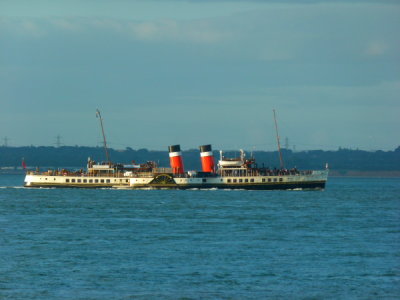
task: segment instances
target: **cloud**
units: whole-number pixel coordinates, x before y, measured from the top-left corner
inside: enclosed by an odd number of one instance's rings
[[[19,35],[23,34],[38,38],[63,33],[76,34],[109,34],[144,42],[154,42],[167,43],[172,42],[221,46],[220,53],[225,57],[250,58],[262,61],[273,61],[297,59],[316,61],[337,61],[369,56],[371,57],[395,55],[400,42],[397,36],[400,25],[398,19],[399,5],[379,5],[375,3],[360,5],[352,1],[345,3],[325,3],[325,1],[299,1],[311,5],[300,5],[298,1],[289,2],[298,4],[267,4],[263,9],[244,11],[226,16],[180,20],[172,18],[162,18],[144,21],[138,20],[99,17],[19,18],[3,18],[0,34],[8,31]]]
[[[225,84],[235,88],[237,81],[249,86],[264,85],[293,85],[315,83],[322,85],[329,83],[341,85],[362,85],[393,80],[399,76],[398,65],[400,42],[398,34],[400,28],[399,7],[373,4],[363,5],[342,4],[296,5],[272,5],[265,9],[242,12],[228,16],[186,20],[179,20],[168,18],[144,21],[99,17],[3,18],[0,25],[0,43],[11,47],[2,51],[10,57],[14,57],[13,44],[20,35],[33,37],[39,41],[34,45],[41,48],[37,55],[45,64],[51,62],[61,65],[66,61],[80,66],[94,64],[97,58],[104,64],[127,66],[127,57],[130,64],[146,65],[146,70],[151,70],[154,61],[169,68],[174,65],[175,75],[186,78],[189,70],[196,69],[196,77],[191,84],[212,80],[214,74],[219,74],[214,88]],[[18,49],[31,49],[26,57],[34,53],[32,46],[28,45]],[[21,64],[21,58],[14,58],[14,63]],[[6,59],[5,63],[10,64],[13,59]],[[112,56],[112,61],[103,59]]]
[[[129,22],[127,26],[134,37],[141,40],[154,41],[187,41],[195,43],[216,43],[228,38],[228,34],[220,30],[210,22],[205,20],[201,21],[196,20],[191,22],[187,21],[163,20],[159,21]]]
[[[58,31],[67,33],[82,34],[100,30],[106,33],[116,33],[139,40],[146,41],[173,41],[199,43],[217,43],[230,37],[230,33],[222,30],[216,26],[212,20],[175,21],[177,20],[167,19],[152,21],[142,21],[121,20],[102,18],[80,18],[76,17],[50,18],[2,18],[1,23],[5,25],[0,31],[19,35],[25,35],[37,38],[51,35]]]
[[[21,36],[37,38],[43,37],[46,33],[44,29],[36,19],[28,18],[16,18],[0,17],[0,36],[3,34],[13,34]]]
[[[136,138],[152,146],[170,143],[171,133],[182,129],[182,119],[175,117],[178,110],[190,127],[179,139],[195,141],[196,137],[190,129],[205,123],[211,128],[219,128],[219,134],[210,129],[210,138],[225,144],[236,136],[226,137],[226,128],[243,136],[257,128],[262,136],[266,120],[270,120],[270,108],[275,107],[282,117],[282,129],[291,137],[301,136],[305,143],[324,138],[316,129],[324,128],[331,134],[333,144],[342,143],[344,133],[350,142],[356,136],[364,140],[366,132],[379,131],[383,133],[382,145],[389,145],[396,135],[395,129],[399,127],[398,113],[400,41],[399,6],[376,3],[363,4],[354,2],[315,2],[297,1],[271,4],[259,9],[250,10],[246,2],[227,12],[222,4],[213,16],[203,13],[215,4],[207,0],[208,5],[198,4],[203,10],[201,14],[186,16],[188,9],[176,12],[175,1],[168,12],[139,19],[142,11],[136,11],[137,19],[130,16],[99,17],[105,10],[95,16],[77,17],[0,17],[0,98],[2,102],[1,120],[7,119],[3,127],[12,129],[19,111],[24,111],[27,118],[18,117],[22,135],[28,141],[44,134],[37,126],[37,115],[57,114],[62,111],[69,116],[60,128],[65,128],[85,142],[84,128],[89,124],[88,117],[97,106],[115,115],[115,131],[128,140],[134,140],[131,127],[121,123],[129,119],[133,126],[146,125]],[[26,122],[35,125],[26,131]],[[258,139],[254,138],[243,142],[251,144]],[[304,132],[310,133],[310,138],[304,137]],[[50,133],[55,129],[46,125]],[[365,139],[366,147],[371,143]]]
[[[379,41],[372,41],[374,42],[370,42],[367,47],[365,53],[369,56],[379,56],[383,55],[388,51],[389,47],[387,43]]]
[[[59,29],[67,31],[75,31],[77,32],[83,29],[81,23],[81,22],[74,20],[76,19],[68,18],[53,18],[49,20],[50,25],[51,24],[54,25],[55,28],[59,28]]]

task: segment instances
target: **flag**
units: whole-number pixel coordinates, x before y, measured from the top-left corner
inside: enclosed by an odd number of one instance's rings
[[[22,167],[24,170],[28,167],[27,166],[25,162],[24,158],[22,158]]]

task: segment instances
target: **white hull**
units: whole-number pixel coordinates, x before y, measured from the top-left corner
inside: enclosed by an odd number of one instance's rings
[[[129,187],[129,183],[130,179],[126,177],[123,178],[119,177],[118,178],[110,176],[74,176],[54,175],[54,176],[39,174],[27,174],[25,178],[25,187],[65,187],[88,188],[117,187]]]
[[[130,189],[153,188],[173,188],[177,189],[204,188],[271,189],[285,189],[308,188],[324,188],[328,174],[328,170],[313,171],[309,174],[304,174],[273,176],[226,176],[204,177],[176,177],[171,174],[161,174],[142,176],[117,177],[109,176],[75,176],[32,174],[27,174],[25,178],[25,187],[54,187],[77,188],[109,188]]]

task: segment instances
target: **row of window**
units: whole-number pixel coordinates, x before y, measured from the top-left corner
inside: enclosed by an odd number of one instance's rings
[[[68,178],[64,181],[67,183],[71,182],[72,183],[107,183],[111,183],[111,180],[109,179],[73,179],[75,178],[71,179]],[[127,183],[130,181],[127,179],[119,179],[120,184],[121,183],[124,181]],[[117,179],[114,179],[114,183],[118,182],[117,181]]]
[[[254,178],[248,179],[249,178],[241,179],[243,178],[238,179],[234,178],[236,179],[227,179],[227,183],[253,183],[255,182]],[[263,183],[268,182],[278,182],[278,178],[272,178],[274,179],[268,178],[266,181],[266,178],[262,178],[262,181]],[[206,181],[208,180],[203,178],[202,181],[204,183],[208,182]],[[283,178],[279,178],[279,182],[282,182],[283,180]],[[223,181],[222,178],[221,181]]]
[[[203,178],[202,181],[202,183],[206,183],[207,181],[207,179]],[[223,182],[223,179],[220,179],[221,182]]]
[[[227,179],[227,183],[232,183],[230,182],[237,183],[246,183],[250,182],[253,183],[254,181],[254,179],[253,178],[249,180],[249,179],[245,178],[247,179]],[[267,182],[277,182],[278,180],[278,178],[272,178],[274,179],[268,178],[268,180]],[[266,183],[266,178],[262,178],[262,182],[264,183],[265,181]],[[279,178],[279,182],[282,182],[283,180],[283,178]]]
[[[111,183],[111,179],[72,179],[66,178],[65,181],[67,183]],[[254,178],[248,179],[249,178],[241,179],[243,178],[238,179],[234,178],[236,179],[227,179],[227,183],[254,183]],[[268,178],[266,181],[266,178],[262,178],[262,183],[269,182],[277,182],[278,178],[272,178],[274,179]],[[129,179],[119,179],[119,183],[123,183],[124,182],[129,183]],[[283,178],[279,178],[279,183],[283,181]],[[204,183],[208,181],[205,179],[202,179],[203,184]],[[114,183],[117,183],[117,179],[114,179]]]

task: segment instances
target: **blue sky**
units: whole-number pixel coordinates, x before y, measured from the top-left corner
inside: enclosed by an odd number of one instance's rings
[[[160,1],[89,1],[0,1],[0,138],[9,137],[8,145],[54,145],[57,135],[61,135],[63,144],[95,146],[101,141],[100,130],[94,111],[99,108],[102,113],[110,146],[117,148],[135,148],[166,149],[167,145],[179,143],[183,149],[195,148],[209,142],[217,149],[244,149],[271,150],[276,148],[272,110],[276,108],[282,142],[287,136],[290,147],[296,146],[296,150],[351,148],[392,150],[399,145],[400,107],[400,1],[228,1]]]

